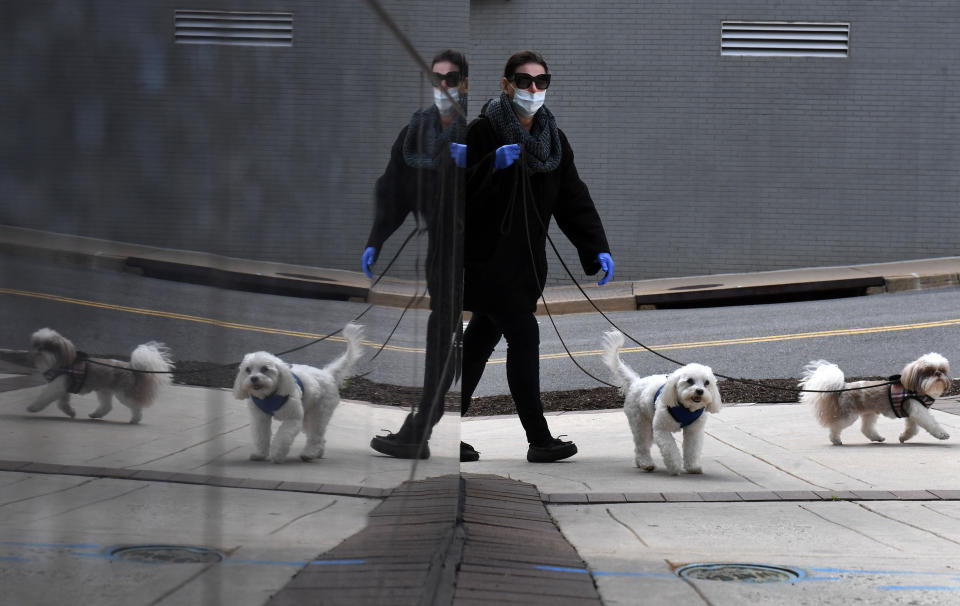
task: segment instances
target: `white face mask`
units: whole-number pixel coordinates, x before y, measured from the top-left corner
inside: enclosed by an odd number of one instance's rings
[[[444,94],[441,89],[435,88],[433,89],[434,97],[434,103],[442,115],[448,115],[453,112],[454,102],[460,102],[459,90],[455,88],[446,89],[453,101]]]
[[[543,105],[545,101],[545,91],[533,93],[526,90],[521,90],[516,90],[512,100],[514,106],[519,114],[526,118],[532,117]]]

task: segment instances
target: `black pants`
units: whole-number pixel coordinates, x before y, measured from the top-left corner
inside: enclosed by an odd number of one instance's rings
[[[539,370],[539,328],[534,314],[528,312],[514,314],[474,313],[463,335],[463,352],[461,390],[461,414],[467,413],[472,395],[482,376],[487,361],[502,337],[507,340],[507,352],[506,369],[509,388],[529,444],[541,444],[550,440],[551,435],[544,416],[540,393]]]
[[[444,397],[451,386],[460,364],[460,341],[462,333],[461,315],[455,305],[449,304],[444,300],[433,308],[430,313],[427,326],[423,389],[421,401],[412,419],[414,434],[411,439],[418,442],[425,433],[428,439],[432,429],[440,419],[444,411]]]

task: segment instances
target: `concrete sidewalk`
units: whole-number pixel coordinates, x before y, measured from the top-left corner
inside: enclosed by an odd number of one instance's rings
[[[515,416],[459,418],[446,414],[431,442],[432,458],[418,463],[413,479],[446,476],[452,473],[490,474],[532,484],[583,561],[584,567],[533,566],[558,577],[591,574],[605,604],[634,604],[640,594],[653,603],[705,604],[836,604],[859,599],[880,604],[897,599],[940,605],[960,597],[960,574],[951,566],[960,554],[960,462],[955,441],[960,437],[960,402],[948,398],[937,403],[933,414],[954,438],[939,442],[923,432],[908,444],[897,443],[901,422],[881,418],[878,428],[889,441],[871,445],[853,427],[844,434],[847,446],[834,447],[803,405],[731,405],[709,419],[701,475],[669,476],[660,469],[648,474],[633,467],[631,439],[621,410],[559,414],[550,417],[551,427],[577,441],[581,453],[567,461],[547,465],[526,463],[520,425]],[[24,411],[39,386],[25,387],[20,371],[9,367],[0,396],[0,512],[0,583],[14,603],[49,604],[80,601],[101,604],[159,603],[262,604],[316,558],[367,526],[367,514],[411,475],[411,462],[379,456],[366,446],[379,427],[396,427],[405,411],[347,400],[337,409],[328,432],[327,453],[322,460],[305,464],[296,458],[302,435],[284,465],[248,461],[249,439],[245,406],[225,390],[178,386],[167,388],[139,425],[127,425],[128,411],[120,404],[102,422],[85,419],[97,402],[91,395],[73,398],[79,417],[70,420],[53,406],[35,415]],[[677,566],[701,562],[747,562],[783,567],[801,576],[794,583],[755,584],[683,580],[674,573]],[[110,555],[118,545],[179,544],[210,547],[226,557],[221,563],[162,565],[120,561]],[[460,465],[456,457],[460,435],[483,453],[479,462]],[[388,587],[373,596],[390,604]]]
[[[0,252],[168,279],[291,296],[364,301],[381,305],[404,306],[425,289],[413,281],[384,278],[371,290],[371,280],[359,272],[260,261],[102,240],[0,225]],[[871,294],[960,285],[960,256],[897,262],[756,272],[612,282],[600,288],[590,282],[583,289],[601,310],[620,311],[679,305],[709,305],[771,300],[780,297],[810,297],[839,294]],[[586,313],[594,309],[576,286],[547,287],[544,294],[550,313]],[[426,309],[429,300],[421,299],[416,306]],[[537,313],[544,313],[544,305],[541,301]]]

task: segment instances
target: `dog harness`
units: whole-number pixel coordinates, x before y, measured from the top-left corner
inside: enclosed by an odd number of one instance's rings
[[[894,375],[889,379],[896,382],[890,384],[888,390],[888,396],[891,407],[896,417],[901,418],[908,416],[908,412],[905,408],[906,402],[911,399],[915,400],[926,408],[930,408],[933,404],[935,400],[933,397],[907,390],[899,381],[900,375]]]
[[[72,365],[68,367],[51,368],[43,373],[44,378],[49,382],[51,382],[63,375],[69,375],[68,393],[75,394],[79,394],[85,382],[88,368],[87,363],[88,356],[86,353],[77,351]]]
[[[289,395],[280,396],[275,392],[266,398],[259,398],[251,395],[251,399],[255,405],[265,413],[271,416],[288,401]],[[303,385],[300,379],[294,373],[293,377],[303,393]]]
[[[690,425],[700,418],[705,409],[702,408],[695,411],[691,411],[681,404],[673,407],[667,407],[667,410],[676,422],[683,428]],[[665,384],[658,389],[655,396],[654,401],[658,399],[665,386]]]

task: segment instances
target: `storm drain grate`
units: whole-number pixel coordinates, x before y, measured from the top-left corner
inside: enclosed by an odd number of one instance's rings
[[[119,547],[110,549],[108,553],[111,559],[143,563],[166,564],[179,564],[215,563],[223,560],[223,555],[215,550],[203,547],[176,545],[144,545]]]
[[[797,581],[803,575],[798,571],[787,568],[757,564],[718,563],[702,563],[683,566],[676,571],[681,578],[701,580],[728,581],[751,583],[777,583]]]

